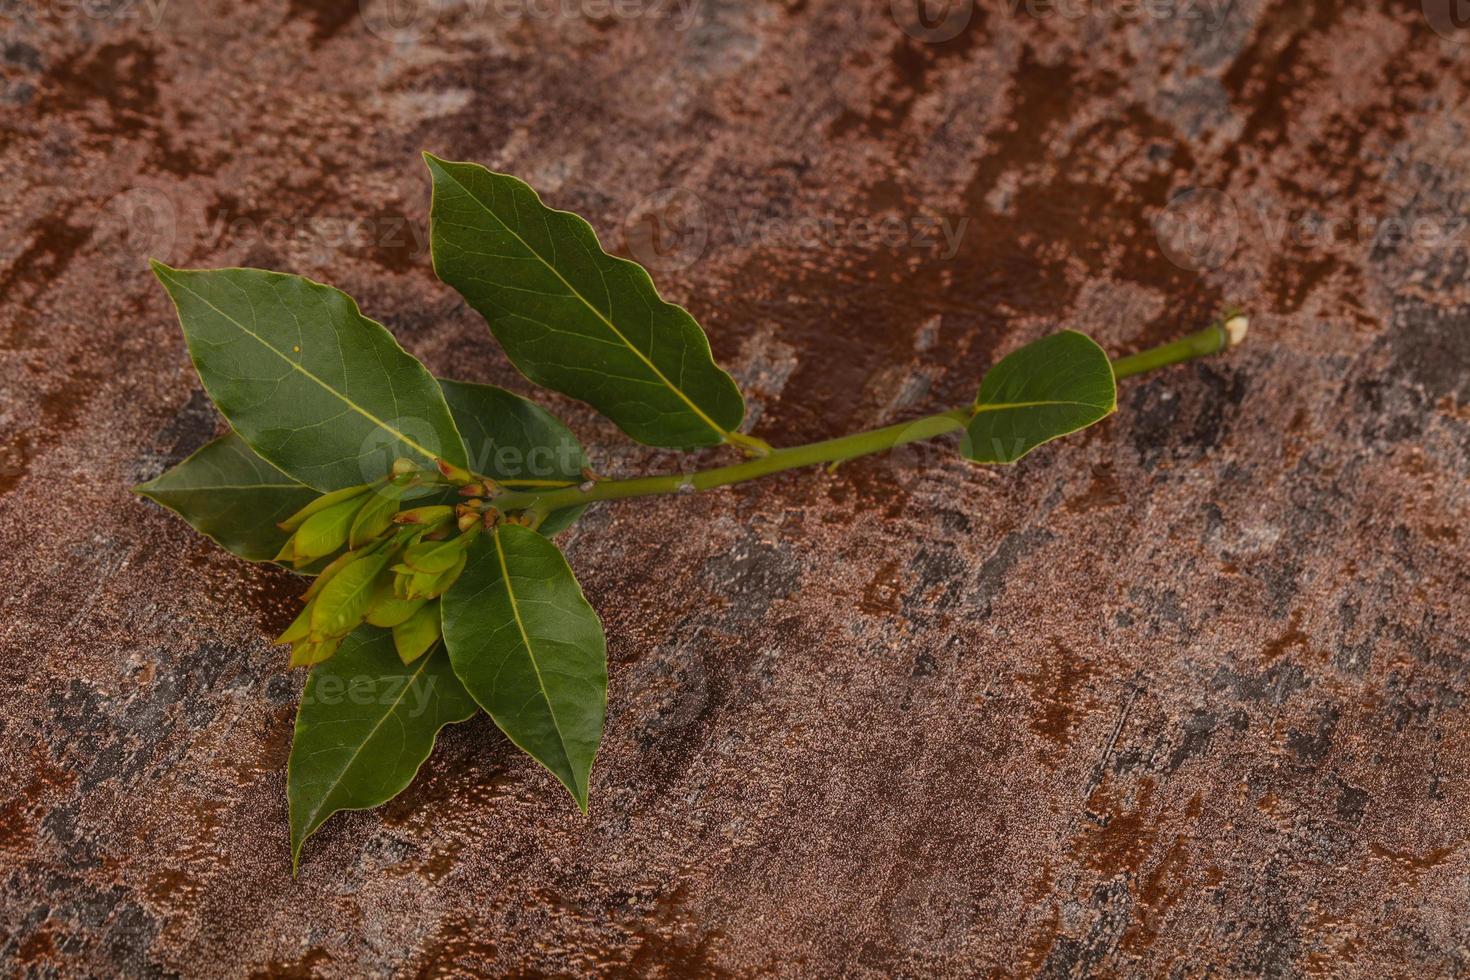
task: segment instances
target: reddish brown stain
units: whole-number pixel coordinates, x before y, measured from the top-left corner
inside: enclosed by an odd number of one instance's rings
[[[377,39],[350,5],[305,3],[199,10],[167,3],[162,26],[53,5],[9,24],[0,52],[0,169],[9,179],[0,289],[0,638],[7,793],[0,795],[5,967],[44,974],[589,975],[1446,975],[1458,968],[1465,838],[1463,528],[1466,407],[1452,368],[1467,291],[1459,252],[1265,242],[1261,219],[1445,217],[1470,190],[1454,115],[1468,98],[1461,48],[1427,28],[1418,5],[1229,4],[1223,24],[1098,14],[1079,19],[990,6],[952,40],[930,45],[901,34],[885,3],[702,4],[684,29],[659,16],[506,17],[506,5],[420,4],[436,23],[418,43]],[[938,452],[901,469],[876,459],[706,495],[596,509],[564,541],[609,639],[610,708],[586,817],[484,717],[449,728],[410,790],[379,811],[334,816],[290,878],[283,777],[299,684],[268,644],[296,603],[293,577],[228,559],[124,488],[189,440],[162,436],[193,389],[176,323],[129,237],[103,232],[104,203],[133,188],[162,188],[179,208],[179,262],[266,265],[342,285],[437,372],[535,393],[415,250],[375,240],[320,249],[207,232],[212,216],[422,222],[427,207],[421,147],[507,169],[591,220],[606,243],[643,197],[670,186],[696,191],[716,222],[705,254],[653,278],[708,327],[716,354],[758,398],[760,433],[786,443],[963,404],[997,355],[1065,325],[1124,353],[1204,324],[1227,299],[1251,309],[1252,338],[1230,356],[1124,382],[1114,418],[1008,468],[971,469]],[[808,248],[729,238],[728,211],[742,220],[967,218],[954,253],[832,240]],[[1180,269],[1161,251],[1152,225],[1176,192],[1218,187],[1241,209],[1239,247],[1215,270]],[[609,461],[643,466],[587,407],[550,395],[545,401]]]
[[[1151,808],[1155,789],[1154,780],[1146,777],[1136,785],[1131,805],[1127,806],[1105,787],[1099,787],[1088,801],[1089,811],[1102,821],[1100,826],[1085,825],[1077,843],[1083,852],[1088,866],[1105,875],[1121,873],[1136,874],[1153,849],[1158,831]]]
[[[1072,729],[1087,705],[1089,684],[1096,672],[1093,666],[1057,643],[1051,655],[1040,664],[1036,673],[1017,675],[1016,680],[1026,685],[1031,691],[1033,704],[1041,710],[1031,717],[1030,726],[1033,732],[1047,740],[1058,750],[1065,750],[1072,744]]]

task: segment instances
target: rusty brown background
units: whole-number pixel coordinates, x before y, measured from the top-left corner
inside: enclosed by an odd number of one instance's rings
[[[1408,3],[985,0],[963,24],[904,15],[905,3],[792,0],[400,4],[396,23],[353,2],[0,2],[0,699],[0,956],[5,972],[35,975],[438,974],[777,975],[1444,975],[1470,970],[1470,605],[1465,542],[1470,455],[1470,39]],[[300,679],[267,640],[291,617],[292,576],[239,563],[126,489],[200,446],[217,428],[145,255],[193,266],[248,264],[307,274],[345,288],[437,372],[528,390],[457,296],[433,279],[421,240],[429,194],[420,149],[516,172],[626,249],[629,228],[657,231],[663,292],[691,308],[750,395],[756,433],[782,443],[824,437],[963,403],[995,357],[1050,330],[1075,326],[1121,354],[1200,326],[1229,301],[1250,309],[1254,332],[1238,352],[1124,383],[1118,416],[1007,469],[980,470],[920,449],[703,496],[602,506],[563,541],[610,638],[610,714],[587,819],[484,718],[449,730],[411,790],[379,811],[336,816],[308,846],[299,879],[289,877],[284,771]],[[616,433],[579,404],[547,396],[612,471],[671,462],[618,448]],[[914,233],[934,218],[965,226],[954,251]],[[857,222],[886,218],[896,236],[874,242]]]

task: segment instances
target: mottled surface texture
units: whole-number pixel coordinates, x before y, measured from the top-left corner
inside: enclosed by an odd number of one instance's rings
[[[1432,32],[1418,4],[1238,1],[1047,6],[986,0],[960,30],[902,31],[885,0],[422,5],[424,17],[388,40],[379,6],[317,0],[246,3],[0,4],[0,700],[0,970],[52,974],[418,973],[860,976],[1007,973],[1425,975],[1470,971],[1470,610],[1466,526],[1470,462],[1469,37]],[[653,214],[665,295],[689,306],[751,398],[756,434],[788,443],[900,419],[968,400],[985,365],[1017,345],[1065,325],[1122,354],[1198,326],[1230,300],[1253,312],[1251,341],[1232,355],[1124,383],[1118,416],[1006,469],[976,469],[925,449],[701,496],[596,508],[563,542],[609,635],[610,708],[587,819],[484,718],[450,729],[413,787],[382,810],[333,818],[290,879],[283,772],[300,681],[267,639],[291,617],[292,577],[239,563],[126,489],[202,444],[216,428],[146,254],[183,266],[248,264],[304,273],[345,288],[437,372],[526,390],[475,316],[431,276],[421,235],[428,202],[421,148],[519,173],[626,253],[647,252]],[[609,471],[671,465],[668,456],[619,450],[615,431],[579,405],[547,397]],[[856,222],[890,218],[878,242]]]

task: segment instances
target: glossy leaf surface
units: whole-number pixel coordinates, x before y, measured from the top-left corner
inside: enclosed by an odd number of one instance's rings
[[[739,425],[745,412],[742,397],[732,378],[714,363],[706,334],[687,311],[660,298],[646,271],[638,264],[605,253],[590,225],[577,215],[548,208],[525,182],[472,163],[453,163],[425,155],[433,181],[430,239],[435,272],[481,314],[513,363],[532,381],[592,404],[636,440],[651,445],[681,448],[719,444]]]
[[[587,460],[578,439],[558,420],[535,403],[496,386],[440,379],[440,385],[461,434],[472,472],[490,477],[511,490],[559,487],[580,482]],[[539,530],[546,535],[555,534],[572,524],[586,507],[566,508],[549,514]]]
[[[342,810],[371,808],[386,802],[407,786],[431,750],[438,731],[446,724],[463,721],[475,714],[475,704],[456,677],[442,648],[406,666],[401,662],[388,631],[363,626],[344,639],[335,656],[311,670],[299,709],[289,764],[288,791],[293,862],[299,861],[302,844],[330,815]]]
[[[332,490],[384,477],[395,458],[403,457],[429,468],[437,457],[463,467],[465,452],[437,384],[422,364],[403,350],[385,328],[362,315],[354,301],[343,292],[304,278],[252,269],[176,270],[155,262],[152,268],[175,302],[192,359],[208,393],[233,427],[257,454],[294,478],[320,490]]]
[[[589,772],[602,734],[607,684],[605,643],[601,625],[560,552],[543,536],[522,526],[502,525],[478,538],[471,548],[471,560],[442,601],[443,633],[454,670],[471,694],[512,741],[552,772],[569,790],[582,810],[587,808]]]
[[[1116,409],[1116,386],[1111,365],[1105,352],[1087,336],[1074,331],[1064,331],[1025,346],[1002,359],[985,375],[975,405],[975,413],[967,425],[961,452],[970,460],[985,463],[1013,463],[1043,443],[1086,427],[1111,414]]]
[[[136,492],[175,512],[197,530],[233,553],[254,562],[272,560],[289,535],[276,524],[315,498],[316,491],[303,485],[256,455],[240,437],[232,432],[213,441],[162,475],[135,488]]]

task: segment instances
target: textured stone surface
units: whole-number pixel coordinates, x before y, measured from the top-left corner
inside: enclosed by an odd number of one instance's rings
[[[1469,38],[1432,32],[1417,4],[1239,3],[1042,5],[986,2],[953,38],[923,42],[900,29],[885,0],[620,4],[425,6],[421,37],[384,40],[346,2],[196,3],[0,4],[0,651],[0,960],[9,974],[620,973],[643,975],[1198,974],[1432,975],[1470,970],[1470,608],[1465,535],[1470,467]],[[610,639],[611,706],[587,819],[484,719],[450,729],[413,788],[379,811],[334,817],[289,878],[283,774],[299,681],[266,639],[290,617],[291,577],[239,563],[126,490],[204,442],[216,428],[144,255],[188,265],[252,264],[308,274],[344,287],[438,372],[525,389],[476,318],[431,276],[421,237],[428,202],[420,148],[517,172],[618,243],[663,213],[663,292],[690,307],[751,396],[757,433],[781,441],[822,437],[963,402],[996,355],[1059,326],[1079,327],[1119,354],[1196,327],[1229,300],[1253,312],[1252,341],[1231,356],[1126,383],[1117,417],[1007,469],[977,470],[924,449],[709,495],[596,509],[565,541]],[[547,397],[612,471],[670,462],[618,448],[614,432],[578,405]],[[887,216],[894,237],[875,244],[856,222]],[[1177,217],[1214,211],[1191,242]]]

